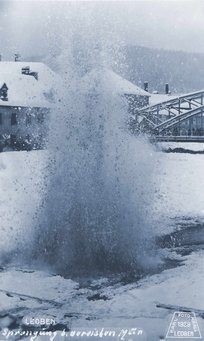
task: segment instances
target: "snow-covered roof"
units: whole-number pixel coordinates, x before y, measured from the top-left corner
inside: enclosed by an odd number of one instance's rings
[[[98,93],[104,90],[108,91],[110,93],[115,93],[123,95],[125,94],[130,95],[146,96],[150,97],[150,94],[134,84],[127,80],[123,78],[111,70],[106,68],[98,68],[92,70],[83,77],[80,87],[81,91],[85,93]]]
[[[34,107],[48,107],[48,108],[52,106],[52,94],[56,85],[57,76],[52,70],[43,63],[31,62],[4,62],[0,61],[0,89],[5,82],[8,88],[8,101],[4,101],[0,99],[0,106],[11,106]],[[22,74],[22,68],[29,68],[30,72],[37,73],[37,79],[32,75],[26,74]]]

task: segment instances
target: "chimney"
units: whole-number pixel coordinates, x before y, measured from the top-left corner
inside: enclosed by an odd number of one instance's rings
[[[23,67],[21,70],[21,73],[27,75],[30,73],[30,67],[29,66],[25,66],[27,67]]]
[[[169,94],[169,84],[167,82],[165,85],[165,94]]]
[[[148,81],[144,82],[144,90],[148,92],[148,82],[146,82]]]
[[[30,72],[29,75],[33,76],[37,81],[38,79],[38,72]]]
[[[20,54],[17,53],[13,56],[15,56],[15,62],[18,62],[20,58]]]
[[[21,73],[25,75],[33,76],[37,81],[38,79],[38,72],[35,72],[31,71],[29,66],[25,66],[27,67],[23,67],[21,70]]]

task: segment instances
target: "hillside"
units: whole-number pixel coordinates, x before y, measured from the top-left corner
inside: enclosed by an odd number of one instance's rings
[[[204,89],[204,54],[190,53],[179,51],[160,50],[136,46],[127,46],[124,52],[126,59],[126,68],[122,71],[122,75],[131,81],[143,87],[143,82],[148,80],[150,91],[157,90],[160,92],[164,92],[164,84],[169,83],[171,91],[181,93],[189,92],[200,89]]]

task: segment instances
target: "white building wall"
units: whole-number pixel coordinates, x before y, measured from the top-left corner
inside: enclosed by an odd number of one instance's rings
[[[11,137],[15,141],[31,140],[29,141],[33,144],[36,144],[36,146],[40,144],[45,140],[48,127],[49,117],[49,109],[45,108],[30,108],[18,107],[0,106],[0,112],[1,116],[0,125],[0,140],[3,141]],[[12,114],[16,114],[16,124],[12,124]]]

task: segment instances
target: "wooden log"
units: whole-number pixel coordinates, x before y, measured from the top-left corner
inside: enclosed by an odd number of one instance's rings
[[[64,304],[56,301],[55,301],[41,298],[29,295],[19,293],[5,290],[0,289],[0,293],[4,293],[5,294],[9,297],[11,297],[15,296],[25,300],[26,299],[31,299],[36,301],[40,303],[46,303],[56,306],[61,306]]]
[[[171,310],[185,312],[194,312],[194,313],[202,318],[204,318],[204,310],[200,309],[198,309],[190,307],[175,305],[159,303],[160,302],[155,302],[157,308],[161,308]]]

